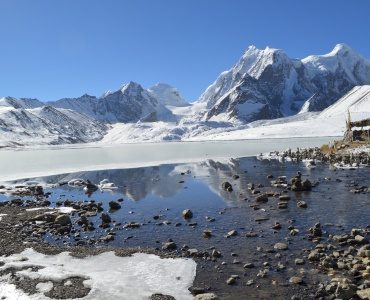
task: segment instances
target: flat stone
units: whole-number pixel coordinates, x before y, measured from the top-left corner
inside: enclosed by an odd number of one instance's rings
[[[204,294],[199,294],[194,297],[194,300],[218,300],[219,298],[213,293],[202,293]]]
[[[284,243],[280,242],[279,242],[274,245],[274,249],[279,250],[286,250],[288,249],[288,245]]]
[[[307,208],[308,207],[306,202],[304,201],[298,201],[297,203],[297,207],[302,208]]]
[[[227,237],[236,236],[238,234],[236,230],[232,230],[227,233]]]
[[[306,262],[302,259],[300,258],[296,258],[298,259],[295,259],[295,264],[298,265],[302,265]]]
[[[295,284],[299,284],[303,283],[303,282],[302,278],[297,276],[294,276],[290,278],[289,281],[290,283]]]
[[[165,250],[174,250],[178,247],[177,246],[174,242],[165,242],[164,244],[163,242],[162,249]]]
[[[266,194],[262,194],[258,196],[257,196],[255,200],[255,201],[260,203],[264,203],[268,202],[268,195]]]
[[[227,279],[226,283],[229,285],[232,285],[236,283],[236,279],[233,277],[229,277],[231,278]]]

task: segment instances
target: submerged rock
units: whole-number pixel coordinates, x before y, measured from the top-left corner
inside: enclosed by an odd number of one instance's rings
[[[224,182],[223,184],[222,182],[222,189],[226,191],[231,192],[233,191],[232,185],[228,182]]]

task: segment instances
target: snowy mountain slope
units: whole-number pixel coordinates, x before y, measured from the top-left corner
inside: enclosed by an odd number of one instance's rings
[[[131,82],[121,87],[122,88],[114,92],[105,93],[100,99],[93,96],[85,95],[78,98],[67,98],[52,102],[47,103],[55,107],[71,109],[77,112],[91,117],[103,122],[113,123],[120,122],[127,123],[141,121],[149,122],[156,121],[175,121],[176,119],[170,110],[168,109],[155,98],[153,94],[144,89],[141,85]]]
[[[303,137],[328,136],[342,136],[345,130],[345,123],[348,109],[351,113],[352,120],[356,120],[370,117],[370,85],[354,88],[330,107],[321,112],[310,112],[298,114],[287,117],[268,120],[260,120],[252,122],[248,124],[240,124],[235,127],[235,123],[219,122],[214,122],[210,121],[204,122],[190,122],[183,120],[177,124],[164,122],[127,124],[115,124],[98,144],[113,144],[152,141],[150,142],[156,142],[173,140],[192,141],[219,140],[234,140],[247,139]]]
[[[162,104],[168,106],[166,105],[177,107],[185,106],[189,106],[190,104],[181,96],[179,92],[176,88],[164,83],[159,83],[148,89],[149,92]]]
[[[354,88],[348,93],[332,105],[320,113],[320,118],[329,118],[335,116],[341,116],[345,115],[348,110],[351,114],[351,120],[355,121],[370,117],[370,85],[365,85],[363,86],[358,86]]]
[[[22,108],[26,109],[27,108],[33,108],[40,107],[44,105],[45,104],[38,100],[37,99],[23,98],[18,99],[13,97],[2,97],[4,98],[0,98],[0,107]]]
[[[19,108],[14,107],[0,107],[0,146],[20,146],[27,145],[58,144],[85,143],[101,139],[108,128],[99,122],[71,110],[59,109],[49,106],[45,106],[29,109]]]
[[[302,112],[315,111],[320,111],[329,106],[355,86],[359,85],[370,84],[370,63],[346,45],[338,44],[329,54],[318,56],[310,56],[302,60],[290,59],[282,50],[269,48],[261,50],[251,45],[234,67],[222,73],[217,79],[200,97],[197,102],[203,105],[194,116],[194,120],[234,121],[249,122],[261,119],[270,119],[297,114],[303,108]]]
[[[320,113],[315,112],[309,113],[304,113],[289,117],[281,118],[273,120],[262,120],[253,122],[243,127],[233,129],[229,128],[223,131],[219,130],[215,132],[209,131],[188,138],[188,140],[202,140],[206,139],[213,140],[255,139],[264,138],[293,137],[335,136],[343,136],[346,129],[346,120],[348,110],[351,114],[351,119],[355,121],[370,117],[370,85],[355,87],[335,103]]]

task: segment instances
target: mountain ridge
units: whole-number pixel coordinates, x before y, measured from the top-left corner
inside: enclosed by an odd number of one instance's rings
[[[206,110],[198,112],[203,120],[221,120],[225,121],[236,120],[248,122],[263,118],[271,119],[296,114],[305,106],[305,111],[319,111],[324,109],[334,102],[356,85],[370,84],[370,62],[358,54],[348,46],[344,44],[337,44],[330,53],[322,55],[312,55],[300,60],[289,58],[283,50],[266,47],[265,49],[258,49],[254,46],[249,46],[237,63],[230,69],[221,73],[214,83],[210,85],[197,101],[199,103],[205,103]]]

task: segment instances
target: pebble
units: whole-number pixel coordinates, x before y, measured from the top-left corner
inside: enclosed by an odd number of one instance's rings
[[[303,283],[303,282],[302,278],[297,276],[294,276],[290,278],[289,281],[290,283],[295,284],[299,284]]]
[[[183,218],[188,219],[192,218],[193,216],[193,214],[191,210],[190,209],[187,209],[183,210],[182,214]]]
[[[288,249],[288,245],[284,243],[280,242],[279,242],[274,245],[274,249],[279,250],[286,250]]]

